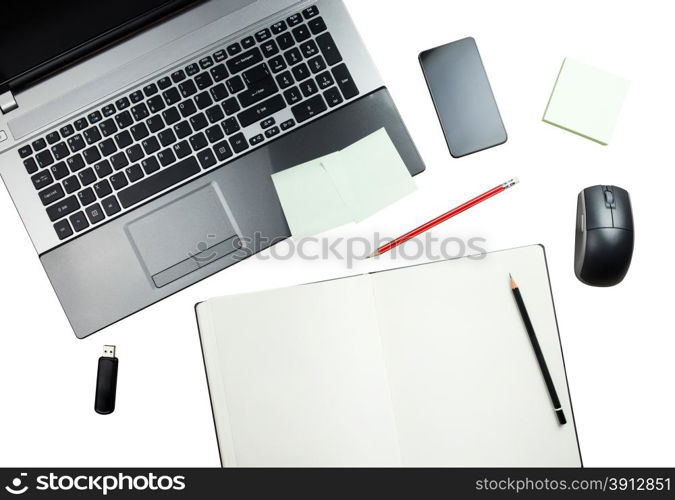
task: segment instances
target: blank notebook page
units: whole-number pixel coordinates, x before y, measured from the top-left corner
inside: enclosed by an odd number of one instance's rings
[[[543,248],[533,246],[488,254],[483,260],[460,259],[374,274],[374,290],[397,426],[403,464],[407,466],[538,466],[581,466]],[[513,274],[520,287],[568,421],[563,427],[559,425],[532,347],[515,303],[509,284],[509,272]]]
[[[219,298],[200,304],[197,308],[214,415],[223,466],[395,466],[401,464],[390,394],[385,370],[381,339],[375,313],[371,277],[359,277],[260,293]]]

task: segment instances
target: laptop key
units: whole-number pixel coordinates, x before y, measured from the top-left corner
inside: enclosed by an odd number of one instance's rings
[[[248,143],[243,133],[240,133],[233,136],[229,139],[232,147],[235,153],[239,153],[245,151],[249,147]]]
[[[292,30],[293,35],[298,44],[308,39],[311,35],[309,30],[306,25],[299,25]]]
[[[112,168],[108,160],[103,160],[95,165],[94,168],[99,179],[103,179],[112,173]]]
[[[63,189],[60,184],[55,184],[44,190],[39,192],[39,196],[42,202],[45,206],[49,205],[62,198],[65,196]]]
[[[74,124],[76,130],[79,131],[83,130],[83,129],[88,127],[89,125],[86,119],[82,118],[79,118],[81,119],[76,120]]]
[[[212,144],[220,140],[224,137],[223,131],[221,129],[219,125],[215,125],[205,130],[205,133],[208,140]]]
[[[60,140],[60,136],[58,132],[55,131],[50,133],[46,136],[47,143],[48,142],[51,146]]]
[[[79,192],[77,196],[79,201],[82,206],[87,206],[96,201],[96,195],[93,189],[89,187]]]
[[[157,155],[159,161],[160,161],[161,165],[165,167],[175,162],[176,160],[173,150],[169,148],[161,152]]]
[[[318,87],[314,81],[312,80],[307,80],[299,85],[304,97],[309,97],[317,93],[318,91]]]
[[[285,71],[285,72],[281,74],[276,77],[276,80],[278,84],[281,89],[285,89],[289,87],[294,83],[294,79],[289,71]]]
[[[215,156],[209,148],[204,150],[197,153],[197,158],[202,169],[205,170],[211,167],[217,163]]]
[[[32,154],[32,149],[30,145],[26,145],[19,149],[19,155],[22,159]]]
[[[95,112],[90,113],[87,118],[88,118],[90,124],[95,124],[101,121],[103,117],[102,118],[102,114],[98,111],[93,111]]]
[[[310,19],[318,15],[319,11],[318,7],[314,6],[309,7],[302,11],[302,13],[305,19]]]
[[[264,55],[269,58],[279,53],[279,48],[275,41],[273,40],[269,40],[261,45],[261,48]]]
[[[226,81],[226,84],[230,93],[235,94],[239,92],[245,88],[244,82],[240,76],[236,76]]]
[[[302,14],[298,13],[291,16],[287,19],[288,24],[292,27],[297,25],[303,22]]]
[[[185,140],[173,145],[173,149],[178,159],[182,159],[191,154],[192,152],[190,148],[188,141]]]
[[[271,37],[271,33],[269,29],[262,29],[255,34],[255,37],[258,42],[261,43],[267,40]]]
[[[284,56],[289,66],[292,66],[301,62],[302,60],[302,55],[298,48],[293,48],[285,53]]]
[[[200,132],[200,133],[193,135],[189,140],[192,150],[196,152],[201,150],[208,146],[208,142],[204,134]]]
[[[142,201],[200,172],[200,167],[196,159],[192,156],[187,158],[146,178],[139,182],[131,185],[118,193],[119,199],[122,205],[126,209]]]
[[[63,240],[73,235],[73,232],[67,219],[63,220],[58,222],[54,224],[54,228],[60,241]]]
[[[121,211],[120,205],[114,195],[107,198],[102,201],[103,208],[107,216],[112,216]]]
[[[82,187],[77,178],[78,177],[73,175],[67,178],[62,181],[63,187],[67,194],[71,194],[79,190]]]
[[[286,30],[287,30],[287,24],[282,20],[272,25],[271,30],[273,34],[277,35],[281,33]]]
[[[316,35],[323,32],[327,30],[327,27],[322,17],[318,17],[308,22],[308,25],[312,34]]]
[[[273,78],[266,78],[268,79],[259,81],[253,84],[247,89],[241,92],[238,97],[241,105],[243,108],[247,108],[258,102],[271,96],[277,92],[278,88]]]
[[[32,147],[36,152],[41,150],[47,147],[46,141],[41,138],[36,140],[32,143]]]
[[[148,85],[143,88],[143,93],[144,93],[146,97],[150,97],[157,93],[158,93],[158,89],[156,85],[153,83]]]
[[[132,165],[125,170],[126,175],[130,182],[136,182],[144,177],[143,171],[140,165]]]
[[[122,189],[128,185],[128,181],[124,172],[118,172],[110,176],[110,180],[112,187],[116,190]]]
[[[108,180],[105,179],[95,184],[94,185],[94,190],[99,198],[102,198],[112,193],[112,188]]]
[[[185,68],[185,73],[186,71],[187,76],[193,76],[199,73],[200,69],[198,64],[194,63],[192,63]]]
[[[144,102],[137,105],[131,108],[132,115],[137,122],[143,120],[149,116],[149,112],[147,107]]]
[[[221,106],[225,114],[229,116],[237,112],[241,109],[237,100],[235,97],[231,97],[222,103]]]
[[[101,140],[101,135],[97,127],[91,127],[83,132],[83,136],[86,142],[90,145],[95,143]]]
[[[125,111],[115,116],[115,120],[119,129],[123,129],[132,125],[134,121],[132,117],[128,111]]]
[[[283,70],[287,68],[287,65],[283,57],[284,56],[277,56],[272,59],[269,62],[271,70],[275,73],[278,73]]]
[[[38,164],[42,169],[54,163],[54,158],[49,150],[45,150],[36,154],[35,158]]]
[[[114,105],[106,105],[102,110],[102,112],[103,116],[107,118],[113,116],[117,111]]]
[[[132,127],[131,127],[130,131],[135,141],[139,141],[145,138],[149,135],[149,131],[144,123],[138,123]]]
[[[317,54],[319,49],[316,44],[313,40],[309,40],[301,45],[300,49],[305,57],[306,58],[310,58]]]
[[[103,155],[104,156],[109,156],[117,151],[117,146],[115,145],[115,141],[111,138],[99,143],[98,147]]]
[[[254,65],[260,63],[263,59],[261,51],[256,47],[243,52],[227,61],[227,66],[230,73],[235,74],[245,70]]]
[[[61,161],[51,167],[51,171],[53,176],[54,176],[55,180],[60,180],[69,175],[70,172],[65,162]]]
[[[216,156],[219,161],[224,161],[234,155],[227,141],[222,141],[214,146],[213,149]]]
[[[157,113],[166,107],[165,103],[161,96],[157,95],[147,100],[147,104],[148,108],[151,113]]]
[[[180,115],[178,111],[174,106],[162,112],[162,115],[167,126],[169,126],[179,121],[180,119]]]
[[[78,177],[82,185],[86,186],[95,182],[96,180],[96,176],[92,168],[88,168],[83,170],[78,173]]]
[[[182,102],[177,106],[183,118],[186,118],[197,112],[197,109],[192,99],[189,99]]]
[[[70,125],[66,125],[60,129],[61,136],[64,138],[68,137],[74,133],[74,128]]]
[[[130,106],[130,102],[128,98],[125,97],[118,99],[115,103],[116,106],[119,112],[126,109]]]
[[[194,131],[198,131],[203,129],[207,127],[209,123],[204,113],[200,113],[190,118],[190,123]]]
[[[110,157],[110,162],[113,167],[116,171],[126,167],[129,163],[124,152],[120,152]]]
[[[209,73],[203,72],[195,77],[195,82],[199,90],[203,90],[213,85],[213,81]]]
[[[177,103],[181,100],[181,95],[177,88],[173,87],[163,92],[162,94],[167,105],[171,106]]]
[[[30,157],[23,161],[25,167],[28,174],[32,174],[36,172],[38,170],[38,166],[34,158]]]
[[[251,145],[251,146],[255,146],[262,142],[264,140],[264,136],[262,134],[258,134],[250,139],[249,141]]]
[[[214,61],[216,62],[220,62],[226,59],[227,57],[225,50],[221,49],[213,54]]]
[[[214,124],[212,123],[220,122],[224,118],[224,114],[221,108],[217,105],[215,105],[205,111],[205,113],[208,119],[209,123]]]
[[[221,83],[210,89],[211,96],[212,96],[215,101],[220,101],[226,98],[229,94],[224,84]]]
[[[214,63],[213,59],[209,56],[207,56],[201,59],[200,58],[199,64],[202,69],[207,69],[211,67]]]
[[[234,56],[242,52],[242,48],[240,44],[238,43],[234,43],[227,47],[227,51],[230,56]]]
[[[237,115],[242,126],[246,127],[267,117],[285,108],[286,104],[282,96],[277,94],[277,95],[259,103],[252,107],[245,110]]]
[[[63,199],[52,205],[47,208],[47,213],[51,221],[54,222],[71,214],[80,208],[79,202],[75,196],[70,196],[70,197]]]
[[[118,129],[116,125],[112,118],[104,121],[99,124],[99,128],[101,132],[104,137],[108,137],[118,131]]]
[[[345,99],[351,99],[359,94],[358,88],[354,82],[350,73],[345,64],[342,64],[332,69],[333,75]]]
[[[136,144],[126,150],[127,157],[131,163],[134,163],[141,160],[145,155],[140,145]]]
[[[159,88],[159,89],[164,90],[170,86],[171,86],[171,81],[169,77],[164,77],[157,81],[157,84]]]
[[[332,87],[324,92],[324,97],[330,107],[334,107],[342,103],[343,99],[340,93],[336,87]]]
[[[310,77],[311,75],[309,70],[306,64],[302,62],[302,64],[295,66],[292,70],[293,75],[296,81],[300,82]]]
[[[316,81],[321,89],[326,89],[330,87],[334,84],[334,79],[329,71],[325,71],[316,77]]]
[[[116,142],[119,149],[123,149],[127,147],[134,142],[129,131],[125,130],[114,136]]]
[[[289,105],[293,105],[298,103],[302,100],[302,96],[298,87],[293,87],[284,92],[284,96]]]
[[[84,148],[86,144],[85,143],[80,134],[79,134],[69,138],[67,141],[72,153],[74,153]]]
[[[182,70],[178,70],[171,74],[171,78],[174,83],[178,83],[186,78],[185,72]]]
[[[70,216],[70,222],[73,226],[76,233],[83,231],[89,227],[89,222],[85,216],[84,217],[84,212],[77,212]]]
[[[275,126],[275,127],[269,129],[265,131],[265,135],[267,138],[271,138],[279,134],[280,133],[280,129],[279,128]]]
[[[291,33],[284,33],[276,38],[277,43],[281,50],[287,50],[295,45],[295,41]]]
[[[313,58],[308,61],[308,65],[310,69],[314,74],[318,73],[322,71],[327,67],[321,55],[317,55],[317,56]]]
[[[155,133],[161,130],[165,127],[164,123],[161,117],[159,116],[154,116],[146,120],[146,124],[150,131],[150,132]]]
[[[75,173],[85,167],[84,161],[81,156],[81,155],[77,154],[72,156],[66,160],[67,163],[71,172]]]
[[[163,146],[166,147],[176,142],[176,135],[174,134],[174,130],[179,134],[183,133],[185,132],[180,132],[187,126],[187,136],[192,132],[186,120],[174,126],[173,130],[168,128],[160,132],[157,136]]]
[[[212,105],[213,102],[208,92],[204,92],[198,94],[194,97],[194,101],[199,109],[202,110]]]
[[[289,129],[295,125],[295,121],[292,119],[291,119],[284,121],[280,126],[282,131],[288,130]]]
[[[56,160],[60,160],[65,158],[70,155],[70,152],[64,141],[52,146],[51,150]]]
[[[316,41],[328,65],[332,66],[342,61],[343,59],[330,33],[324,33],[316,38]]]
[[[224,64],[220,64],[210,69],[210,73],[214,81],[218,82],[223,80],[229,76],[229,74]]]
[[[327,106],[324,101],[321,95],[317,95],[291,108],[291,110],[297,122],[301,123],[327,110]]]
[[[147,158],[140,163],[146,175],[150,175],[157,171],[161,168],[159,163],[157,159],[153,156],[148,158]]]
[[[143,100],[144,98],[143,92],[139,91],[135,91],[129,96],[132,103],[137,103]]]
[[[103,220],[105,216],[104,215],[101,207],[98,203],[85,209],[86,214],[91,224],[95,224]]]
[[[179,85],[179,90],[181,95],[185,98],[189,97],[197,92],[197,88],[195,84],[192,80],[187,80]]]
[[[248,49],[254,46],[256,42],[255,43],[255,39],[251,36],[249,36],[244,38],[241,42],[241,44],[244,49]]]
[[[34,186],[37,190],[41,189],[53,183],[53,178],[49,170],[44,170],[37,173],[31,177],[32,182]]]
[[[160,145],[157,139],[153,136],[154,137],[150,137],[142,142],[142,146],[146,154],[146,155],[150,155],[156,152],[160,149]]]
[[[240,127],[235,116],[226,120],[222,124],[222,128],[226,135],[231,135],[239,131]]]

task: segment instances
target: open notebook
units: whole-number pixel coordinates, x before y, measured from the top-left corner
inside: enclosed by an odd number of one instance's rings
[[[535,246],[487,254],[482,259],[466,258],[251,294],[221,297],[198,304],[196,309],[221,458],[223,466],[526,466],[545,467],[582,465],[580,457],[543,247]],[[509,287],[509,272],[517,279],[569,422],[559,426],[540,370]]]

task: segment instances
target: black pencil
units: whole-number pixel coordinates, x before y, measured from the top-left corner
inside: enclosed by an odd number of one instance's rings
[[[518,286],[510,274],[511,285],[512,291],[526,329],[533,348],[553,405],[557,417],[560,424],[563,425],[567,422],[547,365],[532,324]]]

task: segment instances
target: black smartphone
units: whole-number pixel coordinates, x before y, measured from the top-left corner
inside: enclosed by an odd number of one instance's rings
[[[422,52],[419,57],[420,63],[452,157],[458,158],[502,144],[507,141],[507,134],[475,41],[470,37]]]

